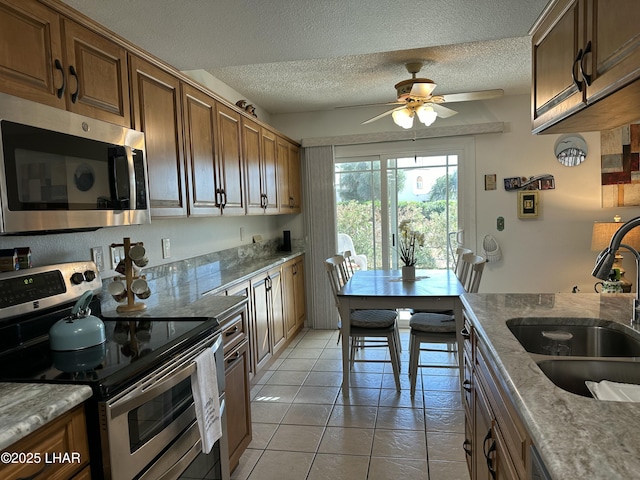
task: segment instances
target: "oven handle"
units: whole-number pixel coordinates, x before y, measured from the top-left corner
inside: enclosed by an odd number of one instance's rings
[[[159,372],[159,374],[151,379],[146,379],[138,383],[136,387],[126,395],[120,398],[108,405],[111,418],[115,418],[142,405],[157,396],[158,394],[169,390],[192,375],[196,370],[195,358],[206,349],[202,349],[187,356],[182,363],[176,366],[176,368],[169,372]],[[211,346],[205,348],[217,351],[222,345],[222,338],[219,334],[216,340]],[[181,365],[186,365],[186,367],[180,369]],[[161,378],[165,378],[163,381],[157,381]]]

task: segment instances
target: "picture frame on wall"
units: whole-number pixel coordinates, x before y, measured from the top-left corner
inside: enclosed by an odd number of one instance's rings
[[[519,189],[521,186],[521,181],[520,177],[510,177],[508,178],[504,178],[504,187],[506,191],[511,191]]]
[[[524,191],[518,191],[518,218],[535,218],[539,216],[539,192],[535,190],[528,190]]]

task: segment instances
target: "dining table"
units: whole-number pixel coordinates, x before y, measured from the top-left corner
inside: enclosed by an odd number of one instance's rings
[[[416,269],[415,280],[403,280],[401,270],[375,270],[357,270],[338,292],[339,312],[341,318],[343,379],[342,384],[343,396],[349,397],[350,373],[349,351],[350,325],[350,311],[360,309],[401,309],[440,310],[453,310],[455,317],[458,352],[462,352],[463,339],[461,332],[463,327],[462,308],[460,297],[465,291],[454,272],[448,269]]]

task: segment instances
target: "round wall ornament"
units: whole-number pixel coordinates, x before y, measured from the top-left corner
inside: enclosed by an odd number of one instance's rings
[[[579,135],[570,135],[559,138],[555,145],[555,154],[557,159],[562,165],[570,167],[579,165],[586,159],[587,151],[587,144],[583,137]]]

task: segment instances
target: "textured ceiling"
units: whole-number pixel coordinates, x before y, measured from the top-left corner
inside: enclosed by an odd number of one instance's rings
[[[404,62],[419,60],[426,62],[419,76],[433,79],[438,85],[435,93],[442,94],[500,88],[508,95],[530,92],[530,40],[527,33],[549,0],[185,0],[63,0],[64,2],[183,71],[204,69],[272,114],[332,109],[337,106],[395,101],[394,84],[409,77]]]

